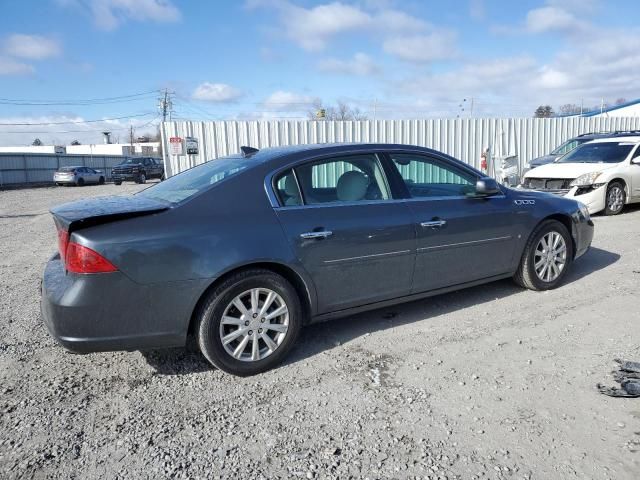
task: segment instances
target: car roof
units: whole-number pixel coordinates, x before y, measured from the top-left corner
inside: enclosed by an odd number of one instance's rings
[[[325,154],[345,154],[356,153],[364,151],[379,150],[387,151],[398,150],[410,150],[418,152],[429,153],[442,157],[452,158],[445,154],[429,148],[412,145],[380,143],[325,143],[323,144],[305,144],[264,148],[257,151],[246,156],[248,161],[253,161],[257,163],[268,163],[274,166],[284,165],[290,161],[296,160],[304,154],[313,152],[314,156],[319,156]],[[242,158],[242,154],[234,154],[226,158]]]
[[[634,136],[621,136],[602,138],[595,139],[588,142],[589,143],[614,143],[612,142],[619,143],[640,143],[640,135],[636,135]]]

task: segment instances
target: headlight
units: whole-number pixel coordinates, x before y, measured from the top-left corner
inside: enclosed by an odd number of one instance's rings
[[[592,172],[580,176],[571,182],[569,186],[589,186],[594,184],[596,179],[600,176],[602,172]]]
[[[577,201],[578,205],[580,213],[581,213],[585,220],[589,220],[590,219],[590,215],[587,206],[581,202]]]

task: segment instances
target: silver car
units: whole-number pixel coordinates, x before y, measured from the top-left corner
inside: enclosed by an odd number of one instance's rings
[[[88,184],[105,184],[105,174],[100,170],[96,170],[89,167],[79,166],[68,166],[66,167],[62,167],[54,173],[53,180],[57,186],[66,185],[73,185],[82,186]]]

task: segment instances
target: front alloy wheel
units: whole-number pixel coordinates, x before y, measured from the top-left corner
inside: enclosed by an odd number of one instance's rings
[[[617,182],[613,182],[608,186],[606,194],[606,198],[605,215],[615,215],[619,214],[622,210],[624,206],[626,198],[624,187],[621,183]]]
[[[196,327],[195,332],[200,350],[208,361],[218,368],[228,373],[241,376],[253,375],[267,370],[280,363],[295,342],[302,324],[302,308],[296,289],[282,276],[272,271],[261,269],[250,269],[233,274],[217,285],[203,299],[195,314]]]
[[[567,249],[565,241],[561,234],[555,231],[550,231],[543,236],[538,243],[534,255],[534,266],[536,274],[540,280],[547,282],[551,282],[557,279],[561,275],[566,263],[567,253]]]
[[[559,221],[550,219],[545,221],[538,225],[529,238],[526,245],[517,271],[513,278],[519,285],[532,290],[547,290],[555,288],[560,285],[573,259],[573,245],[571,236],[565,225]]]

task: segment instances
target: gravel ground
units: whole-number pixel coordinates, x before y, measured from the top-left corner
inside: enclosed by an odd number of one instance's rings
[[[637,479],[640,471],[640,399],[612,399],[596,392],[596,382],[610,383],[614,357],[640,361],[640,207],[616,217],[596,217],[595,247],[575,264],[564,287],[545,293],[526,291],[504,281],[306,328],[286,365],[261,375],[243,379],[231,377],[209,367],[198,353],[180,349],[157,352],[107,353],[81,356],[65,353],[49,336],[40,319],[38,285],[45,262],[56,247],[55,229],[47,211],[53,205],[88,196],[134,192],[142,186],[127,184],[120,187],[46,188],[0,191],[0,478],[500,478],[539,479],[560,478]]]

